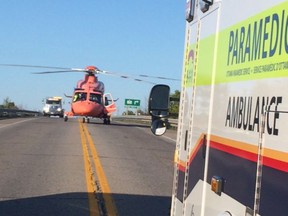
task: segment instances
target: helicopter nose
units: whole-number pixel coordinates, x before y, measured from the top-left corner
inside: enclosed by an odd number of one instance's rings
[[[83,101],[79,103],[75,103],[73,106],[73,110],[75,114],[85,116],[89,116],[96,117],[100,115],[103,111],[103,106],[99,105],[101,104],[92,103],[88,101]]]

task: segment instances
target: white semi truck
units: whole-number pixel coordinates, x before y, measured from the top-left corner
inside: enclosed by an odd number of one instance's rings
[[[288,0],[282,0],[240,0],[188,0],[186,11],[186,34],[181,93],[175,160],[174,183],[172,193],[171,216],[177,216],[273,216],[283,216],[288,215],[288,38]],[[153,118],[152,131],[159,135],[165,132],[165,122],[160,119],[167,115],[167,107],[162,107],[154,103],[161,94],[152,93],[157,90],[157,85],[151,92],[149,109]],[[166,96],[168,90],[164,87]],[[160,91],[164,90],[161,85]]]
[[[58,117],[63,118],[64,114],[64,110],[62,106],[62,97],[55,96],[53,97],[49,97],[45,98],[43,102],[44,104],[43,111],[43,115],[46,116],[60,116]]]

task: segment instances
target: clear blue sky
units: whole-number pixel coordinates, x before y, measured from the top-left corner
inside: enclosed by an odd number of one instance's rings
[[[144,0],[140,1],[124,0],[119,1],[110,0],[10,0],[1,2],[0,13],[0,64],[22,64],[82,68],[89,65],[94,65],[103,70],[126,74],[142,74],[171,77],[181,79],[185,31],[185,8],[186,0]],[[42,71],[38,69],[0,67],[0,105],[7,96],[19,106],[28,109],[42,109],[42,99],[48,96],[64,96],[64,92],[71,95],[78,80],[83,78],[84,74],[74,73],[39,75],[30,74],[31,72]],[[124,98],[141,99],[141,108],[145,109],[147,99],[152,85],[109,76],[99,75],[99,80],[104,82],[106,91],[111,93],[114,98],[120,98],[117,102],[118,114],[124,112]],[[155,80],[149,81],[170,84],[172,92],[180,90],[181,82]],[[70,107],[66,103],[66,108]]]

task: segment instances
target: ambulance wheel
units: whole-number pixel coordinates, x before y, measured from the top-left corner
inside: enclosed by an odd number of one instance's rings
[[[84,119],[83,117],[82,122],[85,123],[85,118]]]
[[[64,121],[67,122],[68,120],[68,116],[64,116]]]

